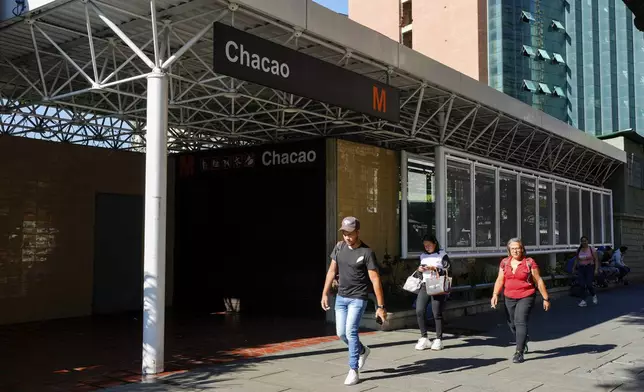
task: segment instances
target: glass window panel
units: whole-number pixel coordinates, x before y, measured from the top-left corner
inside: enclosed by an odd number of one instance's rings
[[[536,182],[534,178],[521,177],[521,203],[522,207],[521,224],[521,238],[526,246],[536,245],[536,186]]]
[[[476,247],[489,247],[496,246],[496,195],[495,170],[479,167],[475,167],[475,199],[476,223]]]
[[[597,244],[603,243],[602,234],[602,207],[601,194],[597,193],[592,193],[592,200],[593,222],[593,242]]]
[[[612,216],[611,195],[603,195],[604,222],[604,243],[612,243]]]
[[[541,93],[550,95],[552,93],[548,85],[544,83],[538,83],[539,87],[538,91]]]
[[[580,192],[578,188],[571,188],[569,189],[570,229],[570,244],[578,244],[581,236],[580,201],[579,202]]]
[[[470,165],[450,160],[447,160],[447,218],[448,230],[447,237],[448,247],[471,247],[471,190]]]
[[[552,228],[551,204],[552,204],[552,182],[539,181],[539,231],[540,245],[553,245],[550,236]]]
[[[435,172],[433,163],[425,162],[408,158],[407,169],[407,175],[408,181],[407,198],[408,208],[407,212],[408,252],[423,252],[422,239],[425,234],[431,233],[435,233],[435,221],[434,174]]]
[[[506,244],[508,240],[516,236],[518,232],[517,223],[517,178],[516,174],[505,173],[501,172],[499,180],[500,212],[500,241],[502,248]]]
[[[582,225],[582,231],[581,235],[587,237],[592,244],[591,231],[592,226],[590,210],[591,212],[591,199],[589,191],[584,190],[582,193],[582,215],[581,219]]]
[[[567,213],[568,208],[567,203],[567,186],[557,184],[555,190],[555,240],[557,245],[568,244]]]

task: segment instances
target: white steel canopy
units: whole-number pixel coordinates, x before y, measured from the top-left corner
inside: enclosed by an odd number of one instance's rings
[[[0,23],[0,133],[120,149],[145,150],[146,78],[156,66],[169,76],[168,151],[180,151],[262,143],[318,136],[345,138],[426,155],[439,145],[600,186],[625,158],[624,152],[413,51],[311,1],[297,0],[156,0],[146,1],[117,0],[58,0],[18,17]],[[355,112],[214,73],[212,24],[215,20],[400,88],[400,123],[392,123]]]

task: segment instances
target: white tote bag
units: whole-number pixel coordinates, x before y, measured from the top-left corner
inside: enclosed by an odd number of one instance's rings
[[[421,273],[417,271],[416,270],[413,274],[408,277],[404,285],[403,284],[403,289],[409,292],[416,294],[420,291],[420,288],[423,282]]]
[[[424,280],[426,287],[427,294],[431,296],[436,295],[448,294],[451,290],[452,278],[446,274],[441,276],[435,273],[433,273],[428,276],[426,276]]]

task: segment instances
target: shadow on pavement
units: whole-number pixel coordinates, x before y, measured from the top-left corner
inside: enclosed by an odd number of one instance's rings
[[[630,381],[626,379],[618,386],[614,385],[617,383],[605,384],[600,384],[597,386],[604,390],[608,390],[618,392],[640,392],[644,391],[644,366],[640,366],[627,371]]]
[[[480,359],[478,358],[435,358],[418,361],[412,364],[404,365],[394,368],[389,368],[373,370],[361,372],[361,374],[378,373],[385,373],[385,375],[365,378],[371,381],[385,379],[408,376],[418,375],[436,372],[443,374],[469,370],[493,365],[502,361],[507,361],[507,358]]]
[[[614,344],[592,345],[594,344],[580,344],[545,350],[538,350],[529,352],[532,354],[542,354],[537,357],[526,357],[526,361],[543,360],[553,358],[584,354],[596,354],[610,351],[618,346]]]
[[[614,319],[623,318],[625,323],[636,324],[644,324],[644,311],[633,312],[634,303],[629,299],[644,298],[644,285],[631,285],[615,288],[609,291],[598,291],[599,304],[586,307],[580,307],[576,306],[578,299],[566,296],[553,300],[551,311],[545,312],[539,304],[533,309],[529,323],[531,341],[538,341],[556,340]],[[505,319],[505,313],[501,310],[476,314],[455,319],[450,324],[444,328],[445,333],[450,333],[450,327],[455,331],[473,329],[478,337],[469,339],[465,337],[466,343],[454,347],[491,345],[505,347],[513,338],[508,329]]]
[[[265,362],[296,358],[302,358],[324,354],[347,353],[347,348],[341,348],[312,350],[302,352],[268,355],[261,357],[249,359],[240,359],[212,367],[204,367],[171,375],[153,380],[148,383],[132,384],[124,385],[108,389],[112,392],[167,392],[181,390],[216,388],[225,383],[226,388],[234,387],[235,372],[253,372],[255,366]],[[416,343],[416,340],[406,340],[369,345],[371,349],[391,347]],[[419,373],[408,373],[402,374],[421,374]],[[461,363],[468,363],[462,359]],[[433,370],[427,369],[422,372]],[[452,365],[456,367],[456,362]],[[251,376],[244,379],[252,378]]]

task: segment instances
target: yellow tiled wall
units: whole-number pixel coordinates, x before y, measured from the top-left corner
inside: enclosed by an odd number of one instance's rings
[[[338,222],[345,216],[355,216],[361,221],[361,237],[365,243],[374,249],[378,260],[382,261],[385,252],[392,256],[400,255],[400,235],[398,206],[399,190],[399,154],[391,150],[345,141],[337,140],[337,186],[338,198],[337,202]],[[339,232],[338,240],[342,239]]]
[[[143,154],[36,140],[18,137],[2,136],[0,140],[0,324],[89,315],[92,311],[95,195],[99,193],[142,195],[144,188],[144,172],[145,158]],[[168,275],[172,273],[172,252],[168,252]],[[173,235],[173,228],[168,226],[168,237]],[[172,206],[168,205],[168,213],[172,215]],[[168,286],[172,286],[172,278],[168,277]]]

